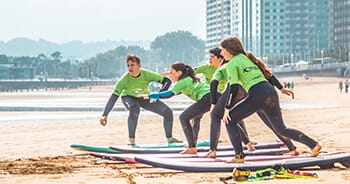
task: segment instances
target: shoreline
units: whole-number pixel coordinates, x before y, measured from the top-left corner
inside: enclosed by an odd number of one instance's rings
[[[189,173],[151,167],[140,164],[122,164],[89,156],[84,152],[69,148],[70,144],[77,143],[100,146],[127,144],[127,129],[126,116],[120,117],[113,110],[106,127],[100,126],[98,120],[102,112],[0,112],[0,117],[25,118],[29,116],[35,117],[48,116],[50,120],[15,121],[0,121],[0,183],[145,183],[221,183],[218,178],[222,176],[230,176],[231,173]],[[319,141],[325,151],[333,151],[350,152],[350,147],[348,143],[348,138],[350,134],[349,114],[350,106],[350,94],[339,93],[337,86],[340,78],[313,78],[307,81],[299,77],[290,77],[286,78],[280,78],[280,82],[294,80],[296,85],[295,90],[295,99],[279,94],[281,103],[300,104],[310,104],[314,106],[318,104],[331,105],[326,108],[288,109],[282,109],[283,116],[285,123],[288,127],[299,129]],[[162,122],[162,118],[156,115],[146,115],[142,113],[140,116],[136,134],[136,144],[157,143],[162,143],[166,142]],[[303,183],[308,182],[325,184],[336,183],[350,183],[350,169],[336,169],[319,170],[313,167],[311,171],[318,173],[319,178],[315,179],[272,180],[262,182],[275,184],[286,183]],[[271,131],[261,121],[255,114],[245,120],[248,131],[251,139],[260,143],[274,142],[276,138]],[[202,119],[199,140],[209,139],[210,122],[207,113]],[[176,113],[174,117],[173,133],[174,137],[185,140],[181,125]],[[94,90],[107,95],[103,98],[103,104],[108,99],[112,86],[105,86]],[[0,93],[0,100],[4,99],[11,100],[19,97],[28,98],[21,94],[6,94]],[[230,144],[224,125],[222,125],[222,145]],[[85,119],[63,119],[65,115],[74,115],[88,117]],[[307,147],[299,143],[295,143],[299,151],[310,151]],[[76,93],[87,92],[85,87],[68,93]],[[249,182],[253,183],[263,183],[261,182]],[[335,102],[336,106],[332,106]]]

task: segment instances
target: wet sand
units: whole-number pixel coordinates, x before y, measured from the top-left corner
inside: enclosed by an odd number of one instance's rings
[[[106,127],[99,126],[98,119],[102,112],[0,112],[0,119],[11,119],[11,117],[19,117],[23,119],[0,121],[0,183],[221,183],[218,177],[231,175],[228,173],[190,173],[150,167],[142,164],[123,164],[91,157],[85,152],[71,149],[69,145],[75,143],[104,146],[106,145],[127,144],[127,132],[126,117],[114,116],[113,111]],[[350,94],[340,93],[337,88],[340,78],[313,78],[309,80],[305,80],[301,77],[280,78],[281,81],[295,80],[295,100],[281,94],[281,103],[297,106],[301,104],[306,108],[281,108],[286,125],[303,131],[319,141],[325,151],[345,151],[350,152],[350,146],[348,140],[350,133]],[[155,115],[146,115],[142,112],[140,118],[136,136],[137,143],[165,143],[165,138],[161,118]],[[257,183],[350,183],[350,174],[349,169],[335,169],[323,170],[313,169],[320,175],[318,179],[271,180]],[[248,131],[252,140],[262,143],[276,141],[275,137],[255,115],[246,119]],[[62,119],[58,118],[26,120],[26,117],[54,116],[75,115],[89,116],[89,118]],[[199,139],[209,139],[209,120],[207,115],[203,118]],[[173,133],[175,137],[185,140],[177,115],[175,115],[174,129]],[[19,97],[30,98],[23,93],[0,93],[0,99],[15,100]],[[92,93],[106,94],[104,101],[108,98],[113,86],[93,88]],[[76,93],[89,92],[87,87],[71,91],[60,91],[61,94],[76,92]],[[225,128],[222,126],[222,144],[229,144]],[[309,150],[306,146],[296,143],[300,151]],[[33,99],[40,99],[47,98],[39,95],[33,95]]]

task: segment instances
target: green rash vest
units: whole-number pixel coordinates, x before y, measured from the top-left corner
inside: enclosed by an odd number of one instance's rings
[[[222,93],[225,91],[226,86],[228,77],[226,69],[227,67],[227,63],[223,65],[214,73],[212,80],[217,80],[219,82],[218,85],[218,91]]]
[[[116,85],[114,90],[114,94],[120,96],[129,96],[136,97],[136,95],[141,94],[149,94],[149,90],[148,87],[150,82],[158,82],[160,83],[163,79],[164,77],[159,75],[159,74],[149,71],[150,70],[141,69],[140,74],[138,77],[132,77],[129,73],[125,73],[121,78]]]
[[[180,93],[181,93],[187,96],[193,100],[195,101],[199,101],[203,96],[209,93],[210,93],[210,89],[209,85],[203,82],[197,82],[199,81],[193,82],[193,79],[190,77],[185,77],[177,82],[173,87],[171,91],[176,95]]]
[[[251,87],[256,84],[263,81],[267,81],[262,72],[257,65],[246,56],[242,54],[240,54],[233,57],[228,64],[226,70],[229,77],[229,81],[230,85],[233,84],[241,84],[247,93]]]
[[[206,83],[209,84],[210,84],[211,78],[212,80],[213,75],[217,69],[216,67],[212,66],[209,64],[203,64],[205,65],[200,65],[200,66],[194,69],[195,73],[195,74],[199,74],[202,73],[205,77]]]

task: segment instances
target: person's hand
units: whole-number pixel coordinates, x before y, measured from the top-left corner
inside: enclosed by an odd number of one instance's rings
[[[104,126],[107,124],[107,116],[102,116],[100,119],[100,123],[103,127]]]
[[[215,108],[215,104],[211,104],[211,106],[209,111],[210,119],[212,117],[214,108]]]
[[[170,74],[170,72],[168,71],[166,72],[164,72],[159,75],[163,76],[169,76]]]
[[[294,98],[294,92],[290,90],[283,88],[279,90],[282,92],[281,93],[292,97],[293,100]]]
[[[224,114],[222,119],[225,124],[228,124],[230,122],[231,118],[229,114],[230,110],[230,109],[225,108]]]
[[[137,99],[138,98],[149,99],[148,94],[136,94]]]
[[[157,100],[158,99],[150,98],[149,102],[151,103],[155,103]]]

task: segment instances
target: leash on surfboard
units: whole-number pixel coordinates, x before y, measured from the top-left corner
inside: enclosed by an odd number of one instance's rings
[[[318,178],[318,174],[314,172],[310,172],[295,170],[286,169],[282,167],[276,166],[276,167],[259,170],[253,172],[246,170],[240,170],[236,168],[233,169],[232,174],[233,175],[225,177],[220,177],[219,179],[226,184],[230,180],[234,179],[233,180],[238,182],[253,181],[273,180],[274,179],[303,179]]]

